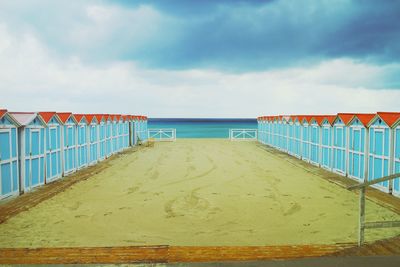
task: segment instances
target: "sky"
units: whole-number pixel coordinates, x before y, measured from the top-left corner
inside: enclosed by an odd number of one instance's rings
[[[68,111],[76,113],[142,114],[151,117],[204,117],[249,118],[265,115],[292,114],[333,114],[344,112],[400,111],[400,0],[304,0],[300,1],[284,0],[251,1],[237,0],[205,0],[199,1],[177,0],[110,1],[102,0],[71,1],[57,0],[0,0],[0,107],[13,111]]]

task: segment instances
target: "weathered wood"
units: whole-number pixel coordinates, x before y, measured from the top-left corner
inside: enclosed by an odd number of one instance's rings
[[[141,246],[121,247],[61,248],[40,248],[34,249],[18,248],[0,249],[0,264],[69,264],[73,263],[78,264],[136,263],[143,262],[163,263],[170,262],[195,262],[242,261],[276,259],[289,259],[326,256],[336,253],[341,250],[354,246],[354,244],[339,244],[335,245],[308,245],[264,246],[205,246],[201,247],[191,246]]]
[[[395,178],[400,178],[400,173],[396,173],[398,174],[394,174],[380,178],[373,180],[362,183],[355,185],[347,187],[348,190],[354,190],[369,187],[367,186],[373,185],[378,183],[383,182],[390,180],[397,179]]]
[[[364,227],[369,229],[380,228],[387,228],[396,227],[400,227],[400,221],[381,221],[377,222],[368,222],[364,223]]]

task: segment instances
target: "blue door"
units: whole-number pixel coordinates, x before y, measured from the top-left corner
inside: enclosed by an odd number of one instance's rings
[[[76,153],[75,136],[74,126],[68,125],[69,126],[64,126],[65,131],[64,142],[64,169],[65,173],[69,173],[75,170],[75,161],[76,163],[75,157]]]
[[[394,173],[400,173],[400,127],[398,127],[395,131],[395,142],[394,161]],[[393,193],[397,195],[400,195],[400,178],[398,178],[394,180],[393,185]]]
[[[87,159],[88,154],[87,145],[86,126],[87,125],[79,125],[78,130],[78,168],[83,168],[81,167],[87,166],[87,162],[88,158]]]
[[[309,160],[309,152],[310,148],[309,141],[309,127],[307,126],[303,126],[302,131],[303,129],[302,140],[302,158],[305,160]]]
[[[388,136],[386,138],[384,129],[371,129],[371,138],[370,142],[372,143],[372,147],[370,155],[370,168],[368,180],[372,180],[377,179],[388,175],[388,156],[384,155],[386,154],[388,149],[384,147],[388,145]],[[388,181],[377,184],[377,186],[386,190],[388,187],[389,182]]]
[[[59,132],[58,127],[50,127],[49,129],[48,127],[47,142],[47,158],[46,162],[47,178],[48,181],[54,180],[56,178],[61,177],[60,154],[60,147]]]
[[[96,162],[98,157],[98,149],[97,151],[98,145],[97,126],[95,125],[91,125],[90,128],[90,162],[88,163],[92,164]]]
[[[317,126],[313,126],[312,128],[311,126],[311,152],[310,159],[313,163],[318,164],[319,162],[319,130]]]
[[[326,168],[330,168],[330,162],[331,142],[330,137],[331,139],[330,132],[330,128],[326,127],[323,127],[322,132],[322,166]]]
[[[36,186],[44,184],[44,142],[43,133],[44,129],[34,129],[26,129],[27,139],[28,142],[25,143],[26,147],[25,162],[25,188],[28,192],[32,188]]]
[[[334,127],[334,143],[333,148],[334,146],[333,166],[334,170],[342,174],[345,174],[346,168],[346,155],[345,151],[346,147],[346,142],[344,128],[340,126],[338,127]]]
[[[104,159],[105,157],[106,144],[105,137],[105,127],[104,123],[101,123],[99,129],[99,155],[100,159]]]
[[[16,128],[11,129],[0,129],[0,177],[1,181],[0,186],[0,199],[8,196],[18,192],[19,183],[18,182],[17,157],[16,151],[17,151],[16,144],[17,146],[16,137]]]

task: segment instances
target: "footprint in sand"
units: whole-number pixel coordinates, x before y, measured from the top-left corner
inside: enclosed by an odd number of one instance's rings
[[[81,218],[88,217],[88,215],[75,215],[75,218]]]
[[[82,202],[77,201],[79,202],[76,202],[71,206],[67,208],[71,210],[76,210],[80,207],[81,203]]]
[[[300,211],[301,209],[301,205],[297,204],[299,203],[294,203],[284,214],[284,216],[291,215]]]
[[[137,191],[139,188],[138,186],[136,186],[128,188],[127,193],[127,194],[131,194]]]
[[[107,212],[102,215],[106,216],[111,215],[113,213],[111,212]]]
[[[153,179],[154,180],[158,178],[159,176],[159,172],[158,171],[154,171],[152,175],[151,174],[150,179]]]

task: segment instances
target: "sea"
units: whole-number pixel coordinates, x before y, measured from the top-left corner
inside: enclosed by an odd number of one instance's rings
[[[148,129],[172,128],[176,129],[176,138],[229,138],[229,129],[257,129],[257,119],[229,118],[161,118],[148,118]]]

